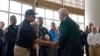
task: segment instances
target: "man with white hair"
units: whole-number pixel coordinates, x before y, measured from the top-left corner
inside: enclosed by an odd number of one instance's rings
[[[80,56],[83,54],[81,53],[82,49],[81,51],[80,37],[79,29],[76,23],[69,17],[69,12],[65,9],[67,8],[62,8],[58,10],[59,14],[59,17],[61,21],[60,28],[60,36],[58,44],[59,46],[58,56]]]

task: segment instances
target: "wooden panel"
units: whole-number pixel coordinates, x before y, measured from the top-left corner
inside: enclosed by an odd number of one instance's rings
[[[34,4],[34,0],[13,0],[15,1],[23,3],[30,5],[33,5]]]
[[[53,10],[57,10],[63,7],[69,9],[67,10],[71,13],[82,15],[86,14],[84,12],[86,11],[78,8],[75,8],[67,6],[64,6],[60,4],[55,4],[57,3],[50,2],[43,0],[38,0],[38,7],[47,8]],[[33,6],[34,4],[34,0],[15,0],[19,2],[28,4]]]

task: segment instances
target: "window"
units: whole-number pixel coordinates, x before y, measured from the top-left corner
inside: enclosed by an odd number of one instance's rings
[[[70,3],[72,1],[70,0],[63,0],[63,2],[67,2]]]
[[[62,0],[53,0],[56,2],[54,3],[62,4]]]
[[[71,3],[75,4],[76,0],[71,0]]]
[[[57,11],[54,11],[54,20],[60,20],[59,17],[59,15]]]
[[[46,27],[47,27],[46,24],[46,19],[43,19],[43,26]]]
[[[29,9],[32,9],[32,6],[24,4],[23,5],[22,14],[25,14],[25,11]]]
[[[22,22],[25,18],[26,17],[22,15]]]
[[[51,24],[53,21],[54,20],[50,20],[46,19],[46,26],[49,30],[51,28]]]
[[[56,26],[57,29],[60,25],[60,21],[54,21],[54,22]]]
[[[13,14],[11,13],[9,17],[13,15],[15,15],[17,20],[17,24],[18,26],[21,22],[21,15]],[[9,21],[10,21],[10,20],[9,19]]]
[[[44,9],[40,8],[36,8],[36,13],[39,13],[35,16],[38,17],[43,17],[43,19],[45,14]]]
[[[72,20],[74,20],[78,25],[79,23],[80,29],[84,31],[84,24],[85,26],[84,22],[85,24],[84,17],[85,16],[73,14],[68,15],[70,16]]]
[[[19,13],[21,14],[21,3],[16,2],[14,1],[10,1],[10,12]]]
[[[85,0],[45,0],[47,1],[55,3],[62,5],[63,5],[71,7],[75,7],[80,9],[84,9],[85,7]],[[63,3],[64,4],[62,4],[62,3]]]
[[[77,21],[77,15],[73,14],[70,14],[72,21],[73,19],[76,23]]]
[[[84,23],[84,16],[78,15],[78,22],[80,23]]]
[[[79,24],[80,28],[80,29],[84,31],[84,24]]]
[[[75,4],[71,4],[71,7],[75,7],[76,5]]]
[[[25,4],[10,0],[0,0],[0,21],[4,21],[5,23],[5,27],[7,27],[9,22],[9,20],[8,20],[11,15],[15,15],[17,19],[17,25],[21,23],[24,19],[24,15],[26,10],[31,9],[32,9],[32,6]],[[36,8],[36,13],[39,13],[35,16],[38,17],[39,17],[39,16],[44,18],[43,21],[44,22],[43,25],[44,26],[50,29],[51,25],[51,21],[52,23],[54,21],[57,27],[60,25],[60,21],[59,16],[57,11],[54,11],[49,9],[43,8],[38,8],[40,7]],[[72,0],[63,0],[64,5],[69,6],[80,8],[83,8],[84,10],[84,1],[82,0],[79,1],[75,0],[76,1]],[[79,23],[82,29],[84,28],[84,16],[75,14],[71,14],[70,16],[75,22]],[[60,0],[47,0],[53,2],[60,4],[63,2]],[[10,8],[10,12],[9,10]]]
[[[0,10],[8,11],[9,3],[9,1],[7,0],[0,0]]]
[[[72,4],[70,3],[64,3],[65,6],[70,6]]]
[[[23,19],[24,21],[24,14],[27,9],[32,9],[32,6],[20,3],[15,1],[9,0],[0,0],[0,21],[3,21],[5,23],[5,27],[3,28],[9,27],[7,26],[11,23],[9,23],[9,18],[11,15],[15,15],[17,19],[17,25],[19,25],[22,21]],[[10,8],[10,12],[9,10]],[[10,4],[9,5],[9,3],[10,3]],[[9,16],[8,17],[8,15],[9,15]]]
[[[46,18],[51,19],[53,19],[53,11],[51,10],[46,9]]]
[[[5,23],[5,27],[4,28],[8,27],[8,13],[4,12],[0,12],[0,21],[3,21]]]
[[[81,6],[84,6],[84,3],[83,2],[79,2],[80,7]]]
[[[77,1],[76,0],[76,5],[79,6],[79,2]]]

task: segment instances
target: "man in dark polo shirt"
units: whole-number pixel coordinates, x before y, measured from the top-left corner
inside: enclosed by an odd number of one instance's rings
[[[16,44],[14,48],[14,55],[17,56],[29,56],[30,50],[30,48],[32,48],[35,42],[36,43],[42,45],[50,45],[52,44],[48,41],[44,41],[39,39],[37,39],[37,37],[30,23],[35,21],[36,16],[35,18],[36,13],[32,10],[34,9],[30,9],[25,12],[25,17],[24,21],[20,24],[18,31],[17,39]]]

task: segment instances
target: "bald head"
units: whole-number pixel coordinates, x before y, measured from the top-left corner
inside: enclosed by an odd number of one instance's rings
[[[68,16],[69,14],[68,10],[66,8],[62,8],[58,10],[59,13],[59,17],[61,21],[65,19],[64,18]]]
[[[97,32],[97,29],[94,25],[92,28],[92,32],[95,33]]]

